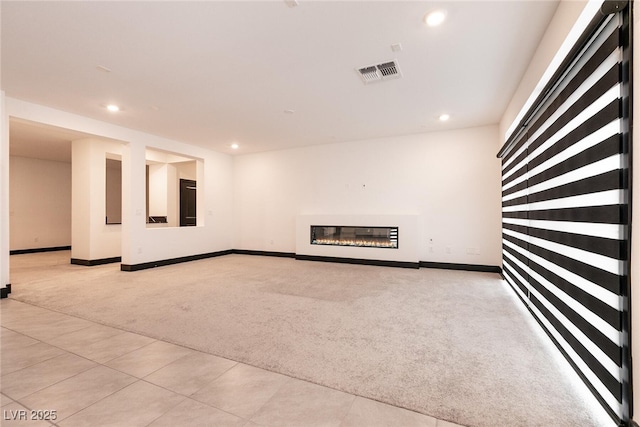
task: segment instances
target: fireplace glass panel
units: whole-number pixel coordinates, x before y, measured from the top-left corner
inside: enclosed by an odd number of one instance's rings
[[[364,227],[342,226],[311,226],[311,244],[316,245],[346,246],[365,247],[388,248],[398,248],[398,227]]]

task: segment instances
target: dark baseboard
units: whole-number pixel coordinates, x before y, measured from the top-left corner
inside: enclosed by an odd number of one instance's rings
[[[418,269],[420,265],[418,262],[387,261],[383,260],[375,260],[355,258],[332,257],[304,255],[296,254],[294,258],[298,260],[328,262],[341,263],[355,264],[370,265],[391,267],[412,268]]]
[[[234,250],[224,250],[222,251],[214,252],[168,259],[136,264],[121,264],[121,271],[136,271],[180,263],[199,260],[209,258],[232,254]]]
[[[291,258],[295,258],[297,254],[290,252],[281,252],[269,251],[251,250],[237,249],[233,249],[231,253],[236,254],[250,255],[265,256],[280,257]]]
[[[71,258],[70,263],[75,265],[90,266],[94,266],[107,264],[121,262],[121,257],[112,257],[108,258],[89,260],[75,258]]]
[[[220,251],[148,262],[137,264],[121,264],[121,271],[136,271],[192,261],[233,254],[260,256],[268,256],[286,258],[294,258],[298,260],[341,263],[367,265],[407,268],[430,268],[458,270],[495,273],[502,274],[502,269],[497,266],[429,262],[425,261],[415,262],[376,260],[356,258],[331,257],[323,256],[304,255],[288,252],[284,252],[238,249],[229,249]],[[70,263],[79,265],[90,266],[121,262],[121,257],[110,258],[94,260],[85,260],[72,258]]]
[[[71,250],[71,246],[59,246],[55,247],[39,248],[28,249],[12,250],[10,251],[10,255],[29,254],[34,253],[49,252],[58,251]]]
[[[441,269],[460,270],[467,271],[486,272],[497,273],[502,274],[502,269],[498,266],[480,265],[468,264],[446,263],[430,262],[424,261],[420,261],[419,265],[423,268],[432,268]]]
[[[7,298],[8,296],[11,292],[11,284],[7,284],[4,288],[0,288],[0,299]]]

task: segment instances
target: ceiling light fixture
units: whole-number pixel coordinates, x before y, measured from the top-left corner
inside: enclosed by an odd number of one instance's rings
[[[239,146],[237,143],[233,143],[232,145],[231,143],[231,148],[235,150],[236,150],[240,147]]]
[[[441,25],[445,21],[446,17],[446,11],[442,10],[435,10],[437,11],[432,11],[425,14],[424,19],[425,24],[431,27],[435,27]]]
[[[106,106],[107,110],[111,112],[116,112],[120,111],[120,108],[116,105],[114,104],[110,104]]]
[[[442,114],[439,116],[439,120],[443,122],[446,121],[448,121],[450,119],[450,115],[445,113],[446,114]]]

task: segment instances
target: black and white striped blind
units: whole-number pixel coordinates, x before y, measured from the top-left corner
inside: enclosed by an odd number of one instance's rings
[[[615,421],[628,420],[628,341],[625,321],[627,313],[628,253],[628,157],[625,110],[626,82],[624,44],[625,18],[621,12],[603,18],[585,35],[586,41],[564,67],[543,98],[531,109],[524,126],[506,142],[502,161],[503,275]]]

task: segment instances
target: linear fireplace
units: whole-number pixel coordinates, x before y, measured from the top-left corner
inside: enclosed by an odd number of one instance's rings
[[[398,249],[398,227],[383,227],[377,226],[373,227],[357,226],[324,226],[310,225],[311,240],[310,244],[315,245],[344,246],[361,247],[385,248]]]

